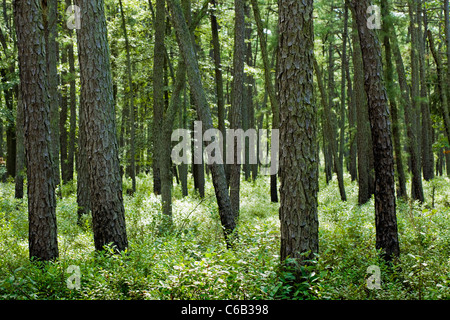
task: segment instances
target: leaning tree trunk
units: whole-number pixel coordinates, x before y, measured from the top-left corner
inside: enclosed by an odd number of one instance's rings
[[[53,176],[53,171],[51,154],[50,121],[50,111],[45,42],[42,26],[43,22],[41,13],[42,9],[38,1],[14,1],[14,11],[17,39],[20,75],[20,89],[22,96],[23,118],[26,157],[27,161],[29,240],[29,253],[30,259],[47,260],[52,260],[58,257],[55,186]]]
[[[79,0],[75,3],[81,8],[81,28],[77,30],[81,85],[81,102],[80,109],[84,109],[85,115],[79,129],[84,131],[85,141],[79,148],[84,149],[88,162],[90,201],[95,248],[100,251],[107,245],[112,243],[116,250],[122,251],[128,247],[122,191],[122,181],[120,173],[115,121],[115,111],[109,55],[110,54],[107,36],[106,21],[104,11],[104,2],[100,0],[95,2],[84,0]]]
[[[305,259],[313,258],[314,253],[318,253],[318,212],[317,208],[318,180],[318,157],[316,145],[317,110],[314,104],[313,69],[314,34],[313,29],[313,0],[298,1],[294,0],[279,0],[279,44],[277,76],[279,80],[280,124],[280,205],[279,209],[281,232],[281,242],[280,259],[284,261],[289,257],[301,262]]]
[[[171,11],[172,21],[177,34],[177,40],[179,44],[180,50],[186,65],[189,84],[196,104],[198,117],[202,123],[203,132],[213,128],[212,118],[208,103],[207,104],[206,95],[202,83],[197,58],[196,60],[194,48],[188,27],[184,18],[179,0],[169,0],[168,3]],[[236,226],[237,218],[233,213],[230,198],[228,194],[227,182],[225,175],[224,164],[212,163],[210,167],[212,178],[219,210],[219,214],[224,231],[225,239],[229,248],[232,246],[232,234]]]
[[[386,90],[383,83],[383,71],[381,57],[381,50],[377,34],[372,30],[367,27],[367,11],[369,4],[369,0],[352,0],[351,4],[355,10],[355,14],[358,30],[363,60],[365,80],[364,84],[368,99],[369,117],[371,128],[374,160],[375,178],[375,214],[376,236],[376,248],[383,250],[382,257],[388,261],[399,255],[399,246],[396,213],[395,184],[393,149],[391,139],[391,133]]]

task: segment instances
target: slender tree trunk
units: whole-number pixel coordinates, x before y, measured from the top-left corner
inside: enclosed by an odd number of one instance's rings
[[[367,27],[367,10],[369,6],[369,0],[352,0],[351,4],[354,8],[362,52],[365,80],[364,84],[368,99],[369,115],[372,137],[375,174],[375,215],[376,237],[376,248],[383,251],[383,259],[390,260],[399,255],[399,247],[396,214],[395,183],[393,151],[391,139],[390,125],[386,91],[383,82],[383,74],[381,56],[381,50],[377,35],[375,32]]]
[[[252,5],[253,9],[254,17],[256,23],[258,36],[260,41],[261,54],[263,62],[264,70],[264,78],[265,88],[270,100],[272,111],[272,129],[279,129],[279,103],[278,99],[272,78],[271,73],[272,66],[269,62],[269,56],[267,46],[266,38],[264,33],[264,29],[257,0],[251,0]],[[277,174],[270,176],[271,196],[271,202],[278,202],[277,185]]]
[[[370,185],[371,181],[370,176],[370,153],[372,153],[367,103],[367,97],[364,88],[363,65],[361,49],[359,42],[356,20],[353,18],[353,31],[352,35],[353,53],[354,76],[353,77],[355,96],[356,114],[357,130],[356,134],[357,146],[358,168],[358,203],[361,205],[369,201],[371,194],[371,189]]]
[[[134,91],[132,73],[131,67],[130,48],[128,38],[128,34],[126,26],[125,16],[121,0],[119,0],[119,5],[121,13],[122,27],[122,31],[124,35],[125,43],[127,67],[127,77],[128,91],[127,93],[129,96],[127,100],[130,102],[130,135],[131,133],[130,142],[130,170],[132,182],[132,193],[136,192],[136,168],[135,157],[136,149],[135,142],[136,138],[135,137],[136,133],[135,120]]]
[[[416,25],[417,21],[415,16],[416,12],[415,7],[415,0],[409,0],[410,25],[411,41],[411,101],[412,103],[410,108],[405,108],[405,121],[407,129],[410,155],[411,161],[412,180],[411,183],[411,195],[413,199],[423,202],[424,200],[421,171],[420,150],[420,141],[421,135],[419,131],[420,116],[419,109],[419,98],[420,94],[419,87],[419,70],[417,49],[418,45]]]
[[[14,1],[14,13],[17,38],[20,75],[20,91],[22,95],[21,105],[23,109],[24,123],[25,150],[27,161],[29,241],[29,253],[30,259],[47,260],[52,260],[58,257],[55,186],[53,178],[53,170],[50,146],[52,142],[50,136],[50,106],[49,99],[45,41],[42,27],[43,21],[39,1]]]
[[[179,0],[167,0],[170,7],[173,25],[176,31],[180,50],[186,64],[188,80],[196,103],[198,117],[202,122],[202,126],[203,132],[213,127],[211,114],[201,80],[198,64],[195,54],[193,43],[180,6]],[[223,164],[214,163],[210,166],[216,197],[218,204],[219,214],[224,231],[225,239],[227,243],[227,247],[232,247],[232,234],[236,226],[237,218],[233,213],[227,187],[225,172]]]
[[[19,94],[17,107],[16,124],[16,166],[15,189],[15,198],[22,199],[24,194],[25,156],[24,137],[24,114],[21,94],[21,90],[19,88]]]
[[[80,0],[75,2],[81,9],[81,28],[77,30],[81,83],[81,103],[80,107],[85,113],[81,127],[85,135],[84,145],[79,146],[85,150],[87,159],[89,159],[88,166],[90,193],[90,199],[95,248],[99,250],[111,243],[121,252],[128,247],[122,191],[122,180],[120,174],[118,151],[115,123],[115,111],[110,64],[109,58],[110,54],[107,36],[106,21],[104,11],[104,2],[100,0],[94,3],[86,0]]]
[[[69,137],[68,158],[68,163],[67,167],[68,171],[67,177],[68,181],[73,180],[74,174],[75,162],[75,151],[77,142],[76,133],[76,126],[77,122],[76,109],[77,104],[76,91],[76,86],[75,61],[73,43],[71,42],[68,46],[68,55],[70,78],[69,85],[70,117]],[[72,31],[70,35],[72,39]]]
[[[422,170],[424,179],[428,181],[434,178],[434,157],[432,149],[431,134],[432,127],[427,86],[426,71],[425,45],[426,33],[425,12],[422,0],[418,0],[418,7],[417,11],[418,23],[418,39],[419,47],[418,54],[420,77],[420,95],[421,99],[420,108],[420,112],[422,116],[421,129],[421,137],[422,135],[421,144]],[[425,31],[421,28],[423,24]]]
[[[43,4],[45,39],[46,37],[47,67],[48,69],[47,74],[49,78],[49,84],[48,91],[50,99],[50,110],[51,138],[52,142],[50,146],[54,173],[55,182],[56,186],[60,184],[60,168],[59,163],[60,159],[59,154],[60,149],[59,124],[59,95],[58,91],[57,56],[58,45],[56,41],[57,35],[57,26],[58,4],[57,0],[48,0],[42,2]]]
[[[160,164],[159,159],[160,152],[159,147],[161,139],[160,134],[162,129],[161,125],[164,109],[164,65],[165,53],[164,40],[166,28],[165,23],[165,0],[156,0],[156,11],[154,23],[155,34],[154,57],[153,80],[153,159],[153,178],[154,194],[161,194]]]
[[[448,141],[450,141],[450,118],[448,110],[448,101],[447,90],[445,81],[445,77],[443,65],[440,56],[435,47],[434,40],[433,36],[430,30],[428,30],[428,38],[430,46],[430,49],[434,58],[436,64],[437,70],[438,84],[438,88],[440,96],[441,107],[441,111],[444,121],[444,125],[445,131]]]
[[[218,34],[219,27],[216,16],[214,11],[211,15],[211,25],[212,37],[213,53],[215,74],[216,94],[217,98],[218,116],[218,128],[223,136],[222,153],[223,160],[226,153],[226,146],[225,123],[225,106],[223,84],[222,68],[221,59],[221,53],[219,37],[219,32]],[[216,2],[215,0],[211,0],[211,4],[214,10],[217,10]]]
[[[394,80],[391,45],[389,37],[391,32],[395,32],[389,12],[387,0],[382,0],[381,4],[383,21],[383,40],[385,51],[385,58],[386,66],[385,70],[386,86],[387,92],[389,99],[392,122],[392,129],[396,161],[396,165],[398,181],[397,196],[406,199],[407,195],[406,186],[406,181],[404,172],[400,136],[400,129],[398,117],[398,113]]]
[[[68,180],[68,134],[66,124],[68,116],[68,101],[67,78],[67,72],[63,70],[61,74],[61,98],[60,100],[61,104],[59,124],[59,132],[60,134],[59,139],[60,149],[61,171],[61,175],[62,183],[66,184]],[[62,47],[61,60],[61,64],[67,64],[67,51],[66,46]]]
[[[235,0],[235,20],[234,43],[233,66],[233,83],[232,92],[231,115],[231,129],[242,129],[242,108],[244,101],[244,74],[245,52],[245,0]],[[230,198],[234,216],[238,217],[239,213],[240,191],[240,174],[241,170],[240,159],[242,151],[237,149],[237,140],[236,136],[230,144],[234,149],[234,157],[233,164],[231,164],[230,181]]]

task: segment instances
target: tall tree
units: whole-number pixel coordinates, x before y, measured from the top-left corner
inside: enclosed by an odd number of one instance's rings
[[[396,213],[395,184],[393,151],[386,90],[383,83],[383,74],[381,56],[381,49],[376,32],[367,26],[369,0],[352,0],[351,4],[354,9],[360,42],[363,61],[365,79],[364,84],[368,99],[369,117],[371,128],[374,160],[375,178],[375,215],[376,237],[376,248],[382,250],[382,256],[388,261],[399,255],[399,248]]]
[[[176,31],[178,44],[186,66],[188,81],[196,104],[198,117],[202,122],[202,126],[203,132],[213,128],[211,113],[206,99],[206,95],[201,80],[198,62],[196,58],[193,44],[191,36],[183,14],[179,0],[167,0],[170,8],[173,25]],[[210,165],[210,169],[219,211],[219,214],[224,231],[225,239],[229,248],[232,247],[233,232],[236,227],[237,218],[233,212],[230,199],[228,192],[225,174],[224,165],[215,162]]]
[[[424,199],[422,183],[420,151],[420,142],[421,134],[419,125],[420,121],[419,104],[420,97],[419,76],[419,66],[417,50],[418,45],[417,34],[416,4],[416,0],[409,0],[408,9],[409,7],[410,23],[411,45],[411,104],[409,108],[405,108],[405,119],[407,130],[409,151],[411,162],[412,181],[411,182],[411,197],[423,203]]]
[[[282,262],[289,257],[301,261],[312,256],[318,252],[318,216],[317,205],[318,183],[318,157],[316,145],[316,108],[314,104],[313,81],[313,58],[314,44],[313,21],[313,0],[298,1],[294,0],[279,0],[279,18],[278,22],[279,30],[278,56],[279,62],[277,72],[280,103],[280,182],[280,210],[281,242],[280,257]],[[309,257],[303,253],[310,252]]]
[[[122,182],[120,173],[115,120],[115,108],[113,96],[109,49],[103,0],[95,1],[79,0],[75,2],[81,9],[80,17],[81,27],[77,32],[81,85],[81,102],[80,106],[85,115],[80,123],[80,129],[85,136],[85,141],[80,145],[89,160],[88,165],[90,196],[90,202],[95,248],[99,250],[111,243],[120,251],[124,250],[128,245],[122,191]]]
[[[385,69],[386,87],[390,105],[390,109],[392,121],[392,130],[396,161],[396,165],[398,180],[398,184],[397,193],[399,197],[407,198],[406,185],[406,180],[403,165],[403,158],[400,139],[400,129],[398,115],[397,99],[396,94],[394,80],[394,73],[392,59],[392,52],[390,38],[390,33],[395,32],[391,17],[389,13],[388,0],[381,0],[381,10],[383,21],[382,29],[383,31],[383,41],[385,52],[385,63],[386,67]]]
[[[242,108],[244,101],[244,77],[245,47],[245,0],[235,0],[234,6],[235,12],[234,39],[233,68],[233,79],[231,105],[231,120],[230,127],[235,130],[242,129]],[[238,216],[239,212],[240,192],[240,175],[241,169],[240,160],[242,150],[238,150],[238,144],[237,137],[234,137],[232,143],[230,140],[228,144],[234,148],[234,157],[230,172],[230,198],[233,211],[235,216]]]
[[[269,98],[272,110],[272,129],[279,129],[279,103],[278,99],[272,78],[271,74],[272,66],[269,62],[269,55],[267,45],[266,37],[264,33],[264,27],[262,21],[260,12],[257,0],[251,0],[252,5],[253,9],[254,17],[256,23],[258,36],[260,43],[260,47],[263,64],[264,72],[264,80],[265,88]],[[277,185],[277,175],[275,174],[270,176],[271,189],[271,202],[278,202]]]
[[[20,90],[22,94],[23,119],[26,157],[27,161],[29,240],[29,254],[31,259],[46,260],[51,260],[58,257],[55,187],[53,176],[53,171],[50,147],[51,143],[50,132],[50,105],[48,91],[48,84],[45,41],[42,26],[43,22],[41,4],[37,1],[14,1],[14,17],[16,28],[20,75]]]
[[[124,10],[121,0],[119,0],[119,5],[121,13],[122,30],[124,37],[125,41],[126,57],[127,77],[128,97],[127,101],[129,102],[130,106],[130,116],[129,121],[131,129],[130,130],[130,173],[132,181],[132,192],[134,193],[136,190],[136,155],[135,157],[136,149],[136,137],[135,111],[134,100],[135,100],[131,64],[130,51],[130,47],[129,43]]]
[[[58,4],[58,0],[49,0],[45,1],[42,1],[43,11],[44,30],[46,44],[47,62],[47,74],[49,78],[49,84],[48,91],[50,99],[50,114],[51,136],[52,141],[51,148],[51,152],[54,175],[56,185],[60,184],[60,167],[59,163],[60,159],[60,148],[59,125],[60,116],[59,115],[59,108],[58,75],[57,71],[58,51],[58,45],[56,40],[58,32],[57,30]]]
[[[165,0],[156,0],[156,9],[154,23],[155,36],[154,55],[153,80],[153,160],[153,185],[155,194],[161,194],[161,185],[160,170],[159,155],[160,153],[159,146],[161,139],[160,135],[161,129],[161,125],[164,109],[164,67],[165,51],[164,40],[166,28],[165,21]]]
[[[24,182],[25,160],[24,133],[24,116],[22,100],[20,89],[19,90],[19,95],[17,103],[16,128],[16,166],[15,189],[15,198],[22,199],[24,194]]]

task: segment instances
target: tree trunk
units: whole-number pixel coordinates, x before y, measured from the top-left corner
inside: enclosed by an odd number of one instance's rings
[[[104,10],[104,2],[101,0],[94,3],[86,0],[80,0],[75,2],[81,9],[81,28],[77,32],[79,51],[79,57],[81,85],[81,103],[80,108],[84,110],[85,116],[80,127],[84,132],[85,136],[84,145],[79,146],[85,150],[88,163],[90,194],[90,199],[95,248],[99,250],[111,243],[120,251],[125,250],[128,245],[126,230],[122,190],[122,182],[120,172],[115,122],[115,109],[113,97],[112,83],[106,25]]]
[[[222,152],[222,156],[223,160],[226,153],[226,146],[225,123],[225,106],[223,84],[220,44],[218,31],[219,27],[216,16],[214,12],[211,15],[211,25],[212,37],[213,53],[215,74],[216,94],[217,98],[218,116],[218,130],[222,133],[223,137]],[[213,10],[217,9],[215,0],[210,0],[213,7]]]
[[[425,21],[425,12],[422,0],[418,0],[418,7],[417,11],[418,23],[418,39],[419,47],[418,54],[420,77],[420,95],[421,99],[420,108],[420,112],[422,116],[421,131],[421,150],[423,178],[428,181],[434,178],[434,156],[432,148],[431,135],[432,125],[430,112],[429,101],[426,79],[426,70],[425,66],[426,62],[425,51],[425,43],[427,27]],[[425,31],[421,28],[423,23]]]
[[[271,74],[272,67],[269,63],[269,58],[266,39],[264,33],[264,29],[257,0],[251,0],[253,9],[254,17],[256,23],[258,36],[260,41],[261,54],[263,62],[264,72],[264,77],[265,89],[268,94],[271,105],[272,111],[272,129],[279,129],[279,102],[276,93]],[[270,179],[271,201],[274,202],[278,202],[277,185],[277,174],[271,175]]]
[[[356,113],[357,130],[356,134],[357,144],[358,170],[358,201],[359,205],[365,204],[369,201],[371,196],[370,177],[370,154],[372,152],[367,102],[367,97],[364,88],[363,65],[361,49],[359,42],[356,20],[353,18],[353,31],[352,35],[353,53],[354,76],[353,78],[355,95]]]
[[[55,184],[56,186],[60,184],[60,168],[59,163],[60,159],[59,154],[60,149],[59,124],[60,117],[59,114],[59,95],[58,91],[57,56],[58,45],[56,41],[57,35],[57,26],[58,4],[57,0],[48,0],[42,2],[43,6],[43,17],[46,42],[47,64],[47,74],[49,78],[49,84],[48,91],[50,99],[50,116],[51,138],[52,142],[50,146],[54,173]]]
[[[428,30],[428,38],[430,46],[430,49],[434,58],[436,64],[437,70],[438,91],[439,91],[441,106],[441,111],[444,121],[444,125],[445,131],[448,141],[450,141],[450,118],[448,110],[448,101],[447,90],[445,80],[444,70],[440,56],[435,47],[434,40],[433,36],[430,30]]]
[[[385,51],[385,58],[386,64],[385,73],[387,94],[389,98],[392,123],[392,129],[394,144],[396,163],[398,181],[397,196],[406,199],[407,195],[406,186],[406,180],[404,171],[400,138],[400,129],[398,117],[398,112],[396,100],[397,98],[395,89],[391,45],[389,37],[391,32],[395,32],[391,17],[390,16],[387,0],[382,0],[381,4],[383,21],[383,39]]]
[[[135,124],[134,90],[133,83],[131,66],[130,49],[128,38],[128,34],[126,26],[125,15],[123,9],[122,2],[123,1],[119,0],[119,5],[121,13],[122,27],[122,31],[124,35],[125,43],[127,67],[127,77],[128,91],[126,94],[130,97],[126,100],[130,102],[130,135],[130,174],[132,181],[132,193],[136,192],[136,177],[135,148],[136,150],[135,141],[136,129]]]
[[[245,0],[235,0],[235,20],[234,43],[233,66],[232,100],[231,107],[231,118],[230,127],[235,130],[242,129],[242,111],[241,109],[244,103],[244,80],[245,46]],[[236,218],[239,214],[240,190],[240,174],[241,170],[240,159],[242,151],[237,149],[237,138],[233,138],[233,141],[229,143],[234,149],[234,157],[230,173],[230,197],[233,213]]]
[[[407,129],[408,141],[411,163],[412,178],[411,185],[411,197],[416,200],[423,202],[424,200],[421,171],[420,150],[420,141],[421,135],[419,131],[419,123],[420,115],[418,111],[420,91],[419,93],[419,71],[417,49],[418,43],[416,26],[417,22],[415,16],[415,0],[409,0],[410,25],[411,41],[411,103],[410,107],[405,107],[405,121]]]
[[[284,261],[289,257],[301,262],[305,259],[313,258],[318,251],[318,216],[317,205],[318,183],[318,158],[316,144],[316,109],[314,105],[313,74],[314,70],[313,63],[314,40],[313,23],[313,0],[298,1],[294,0],[279,0],[279,50],[278,54],[279,64],[277,71],[280,105],[280,167],[280,210],[281,242],[280,259]],[[309,251],[309,255],[303,254]]]
[[[22,199],[24,194],[24,182],[25,160],[24,133],[24,115],[21,92],[19,88],[19,95],[17,103],[16,128],[16,166],[15,189],[15,199]]]
[[[59,131],[60,135],[59,137],[60,149],[61,171],[61,175],[62,183],[66,184],[68,180],[68,133],[66,125],[67,120],[68,116],[68,101],[67,78],[67,72],[63,70],[61,73],[61,106],[59,124]],[[62,46],[61,60],[61,64],[64,65],[67,63],[67,48]]]
[[[375,215],[376,237],[376,248],[383,250],[382,257],[388,261],[399,255],[399,247],[396,214],[395,183],[393,151],[391,139],[390,125],[386,91],[383,82],[383,74],[381,58],[381,50],[377,35],[375,32],[367,27],[367,11],[369,4],[369,0],[352,0],[352,5],[355,11],[355,15],[357,23],[363,61],[365,79],[364,83],[366,92],[368,99],[369,117],[371,128],[374,160],[375,178]]]
[[[211,113],[206,99],[206,95],[202,84],[199,69],[198,62],[196,58],[192,40],[182,12],[179,0],[167,0],[172,14],[172,22],[177,34],[177,38],[181,52],[187,68],[187,74],[191,90],[196,103],[198,117],[202,122],[202,126],[203,132],[213,128]],[[210,166],[216,197],[218,204],[219,214],[224,231],[225,239],[229,249],[232,245],[232,234],[236,226],[236,218],[233,213],[227,187],[225,173],[223,164],[214,163]]]
[[[154,194],[161,194],[161,186],[160,167],[159,156],[161,153],[159,149],[159,145],[161,140],[160,134],[162,129],[161,126],[164,109],[164,69],[165,49],[164,45],[165,29],[165,0],[156,0],[156,11],[154,23],[155,34],[154,57],[153,80],[153,159],[153,178]]]
[[[53,178],[53,170],[50,145],[52,142],[50,136],[50,105],[49,100],[45,42],[42,26],[43,22],[41,11],[42,9],[37,1],[14,1],[14,12],[18,49],[20,76],[20,91],[22,95],[22,102],[24,122],[25,151],[27,160],[29,241],[29,253],[30,259],[45,260],[52,260],[58,257],[55,186]]]

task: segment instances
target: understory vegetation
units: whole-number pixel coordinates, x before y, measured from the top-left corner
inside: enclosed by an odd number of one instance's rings
[[[57,207],[59,257],[57,261],[41,263],[29,261],[28,250],[27,200],[14,200],[14,185],[10,182],[0,184],[0,299],[270,299],[450,299],[450,197],[449,178],[437,176],[432,182],[423,182],[427,201],[423,204],[397,200],[397,214],[401,254],[398,261],[389,266],[380,258],[375,246],[374,206],[373,199],[363,206],[357,205],[358,185],[346,176],[347,202],[341,202],[336,179],[327,186],[324,180],[320,180],[319,207],[319,255],[307,266],[303,268],[300,280],[288,269],[279,267],[279,229],[278,204],[269,202],[269,177],[260,177],[254,182],[241,181],[241,209],[238,227],[239,238],[234,250],[226,250],[211,181],[207,179],[206,196],[202,199],[195,193],[183,198],[179,186],[174,186],[173,217],[175,226],[173,232],[165,233],[159,229],[161,218],[160,199],[153,194],[151,176],[141,175],[137,178],[137,192],[132,196],[124,195],[129,249],[119,255],[111,247],[97,253],[94,248],[90,216],[83,216],[81,225],[77,225],[76,182],[63,186]],[[368,289],[367,280],[370,276],[366,269],[373,264],[381,269],[381,289]],[[66,282],[70,275],[66,269],[71,265],[79,266],[81,273],[80,290],[69,289]],[[132,181],[124,181],[124,191],[128,186]]]

